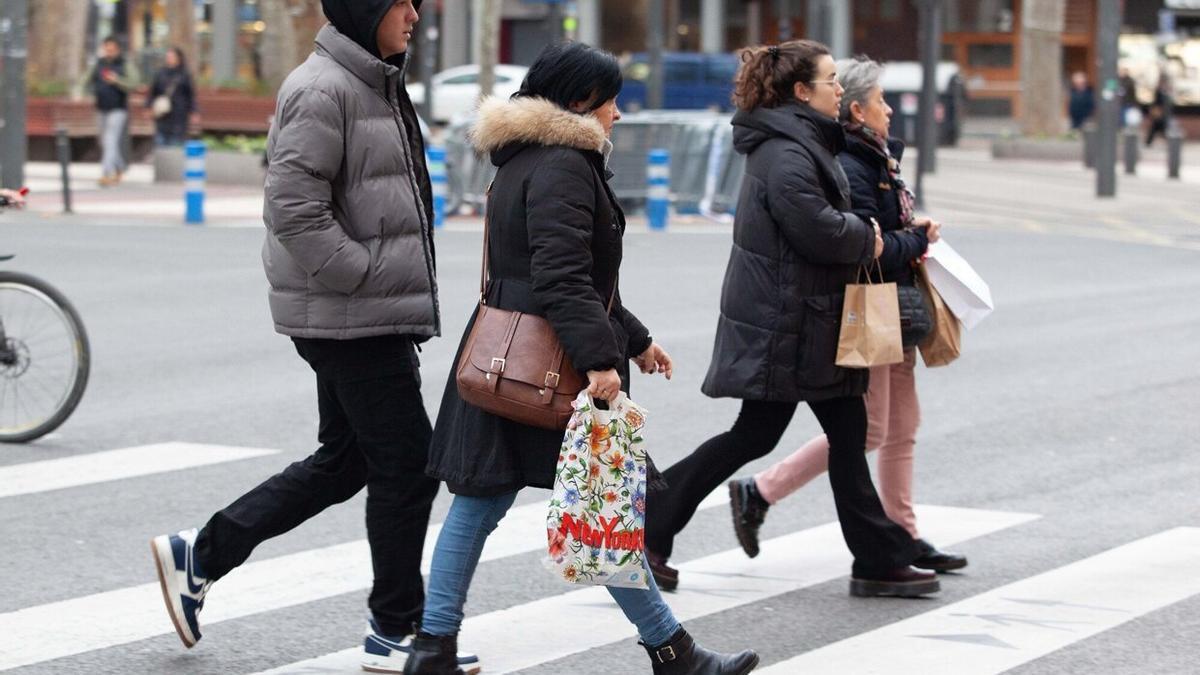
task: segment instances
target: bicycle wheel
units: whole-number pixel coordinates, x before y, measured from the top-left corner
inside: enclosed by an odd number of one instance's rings
[[[0,442],[28,442],[51,432],[64,422],[79,403],[87,384],[90,367],[90,349],[86,332],[78,313],[63,295],[44,281],[23,273],[0,271],[0,331],[4,341],[0,348]]]

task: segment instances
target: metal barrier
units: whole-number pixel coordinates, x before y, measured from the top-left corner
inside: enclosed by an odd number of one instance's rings
[[[669,191],[670,201],[676,213],[700,213],[711,216],[732,213],[744,170],[744,158],[732,151],[731,115],[701,111],[648,111],[624,115],[612,132],[613,151],[608,166],[615,173],[609,184],[625,209],[631,211],[644,210],[647,201],[646,160],[649,148],[666,149],[671,157]],[[477,156],[466,137],[474,119],[458,119],[447,128],[445,139],[448,173],[447,214],[457,213],[466,207],[478,214],[484,202],[486,189],[496,172],[489,158]]]

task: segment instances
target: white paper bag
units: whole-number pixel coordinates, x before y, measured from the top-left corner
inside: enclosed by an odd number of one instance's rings
[[[994,307],[989,286],[962,256],[957,253],[945,240],[945,238],[929,245],[925,265],[929,280],[949,308],[967,329],[972,329],[991,313]]]

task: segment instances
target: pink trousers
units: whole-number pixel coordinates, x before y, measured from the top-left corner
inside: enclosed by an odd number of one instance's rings
[[[877,476],[881,500],[888,517],[906,529],[915,538],[919,538],[912,500],[913,453],[920,416],[914,373],[916,349],[907,349],[903,363],[871,368],[869,388],[865,399],[868,415],[867,451],[878,449]],[[827,471],[829,444],[824,434],[814,438],[792,454],[754,477],[761,495],[772,505]]]

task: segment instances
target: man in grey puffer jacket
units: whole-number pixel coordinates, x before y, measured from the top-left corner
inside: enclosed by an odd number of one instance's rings
[[[267,233],[262,256],[270,285],[269,304],[277,332],[291,337],[299,354],[316,372],[321,447],[307,459],[291,465],[214,515],[202,530],[155,537],[154,548],[167,606],[182,641],[190,648],[200,637],[197,617],[209,585],[245,561],[258,543],[291,529],[335,503],[345,501],[367,486],[366,522],[374,569],[370,630],[365,643],[364,665],[379,672],[402,672],[408,641],[422,612],[424,597],[420,565],[430,508],[439,484],[424,474],[431,428],[421,397],[416,344],[440,333],[432,233],[431,188],[416,114],[404,86],[407,44],[418,18],[418,0],[322,0],[329,22],[318,34],[314,53],[286,79],[279,92],[275,120],[269,135],[264,217]]]

